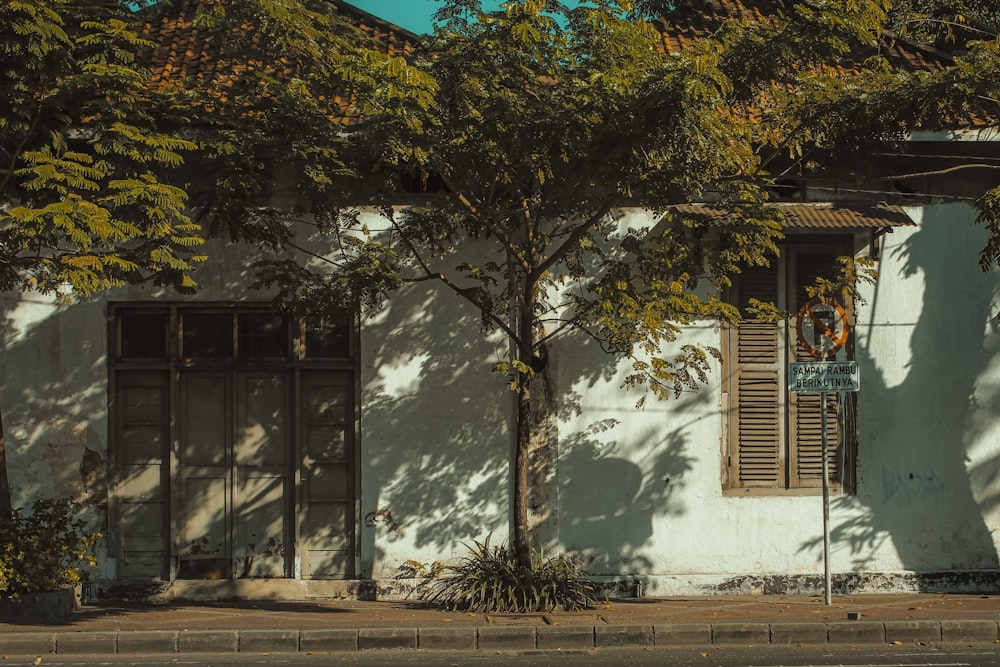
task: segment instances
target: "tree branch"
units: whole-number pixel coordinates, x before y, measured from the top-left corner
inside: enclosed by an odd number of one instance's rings
[[[973,169],[977,168],[997,170],[1000,169],[1000,165],[987,164],[981,163],[969,163],[967,164],[957,165],[937,170],[933,170],[924,172],[918,172],[881,177],[881,179],[886,181],[913,178],[941,175],[967,169]]]
[[[25,136],[15,149],[11,157],[9,169],[6,171],[6,175],[0,183],[0,192],[4,191],[16,171],[17,162],[38,125],[41,115],[41,105],[39,105],[32,119],[31,125],[25,133]]]
[[[501,243],[509,254],[514,257],[526,273],[531,272],[531,266],[528,260],[519,250],[507,234],[494,223],[491,218],[484,215],[447,177],[442,175],[445,184],[455,197],[470,214],[488,228]]]
[[[621,194],[615,194],[596,212],[585,222],[580,224],[556,250],[529,272],[528,279],[535,283],[548,270],[568,254],[573,247],[595,226],[599,223],[602,218],[609,213],[621,199]]]
[[[506,323],[494,315],[487,307],[472,296],[469,291],[460,287],[448,278],[443,272],[432,272],[416,248],[394,218],[391,223],[398,233],[403,242],[409,249],[418,263],[425,273],[425,277],[409,279],[408,282],[421,282],[435,279],[439,280],[455,293],[478,308],[485,316],[507,334],[515,342],[519,341],[518,336]]]

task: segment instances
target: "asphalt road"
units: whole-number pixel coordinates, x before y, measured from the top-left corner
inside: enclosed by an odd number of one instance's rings
[[[797,647],[654,648],[646,649],[637,648],[570,651],[471,652],[365,651],[348,653],[298,654],[273,654],[117,656],[42,656],[37,663],[33,657],[8,658],[1,663],[4,667],[20,665],[102,667],[219,667],[268,665],[298,667],[354,666],[359,667],[426,666],[435,667],[798,667],[818,666],[861,667],[889,666],[897,667],[994,667],[1000,664],[1000,644],[996,648],[988,647],[895,646],[863,648]]]

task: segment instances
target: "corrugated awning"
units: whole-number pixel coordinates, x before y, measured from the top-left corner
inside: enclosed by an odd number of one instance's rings
[[[788,229],[814,229],[849,230],[909,226],[916,225],[905,213],[901,207],[881,204],[845,204],[829,203],[780,203],[767,205],[780,211],[783,218],[782,227]],[[738,215],[732,211],[708,204],[683,204],[669,207],[668,209],[681,215],[704,219],[708,225],[732,223],[738,221]]]

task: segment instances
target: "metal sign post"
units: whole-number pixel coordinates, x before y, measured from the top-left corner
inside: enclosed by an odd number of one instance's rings
[[[824,557],[825,605],[832,605],[832,583],[830,563],[830,509],[828,463],[827,410],[827,391],[821,391],[821,426],[822,448],[822,466],[823,470],[822,479],[824,551]]]
[[[840,362],[825,360],[835,354],[846,342],[849,332],[845,311],[838,305],[828,305],[816,299],[806,304],[800,311],[797,324],[798,337],[801,347],[821,361],[790,363],[788,374],[788,390],[795,393],[819,392],[821,397],[822,479],[823,517],[823,547],[825,604],[832,605],[832,583],[830,563],[830,521],[829,460],[827,422],[827,393],[831,391],[843,392],[859,390],[859,375],[856,361]]]

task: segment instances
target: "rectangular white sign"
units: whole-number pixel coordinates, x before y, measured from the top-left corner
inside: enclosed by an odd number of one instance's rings
[[[860,387],[860,378],[857,361],[816,361],[790,363],[788,370],[788,391],[803,393],[810,392],[858,392]]]

